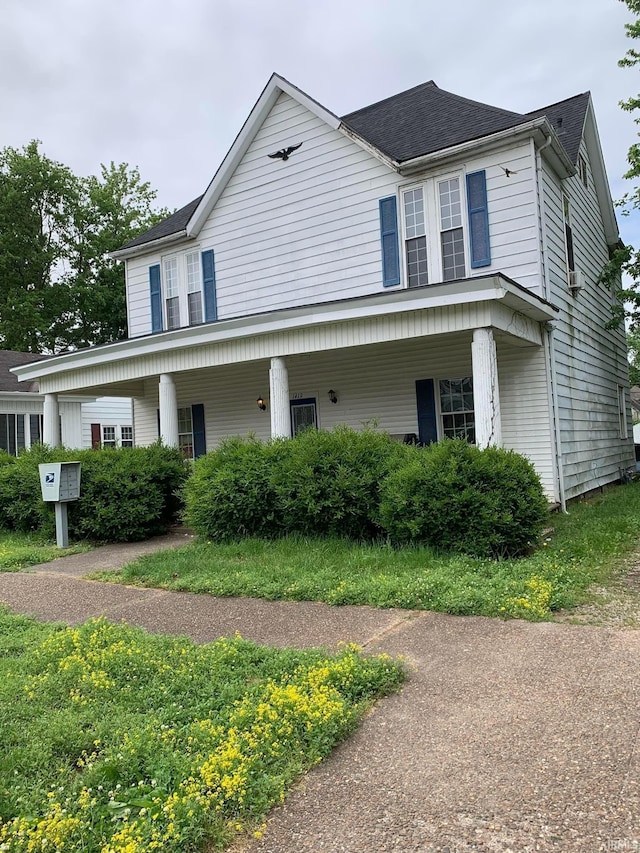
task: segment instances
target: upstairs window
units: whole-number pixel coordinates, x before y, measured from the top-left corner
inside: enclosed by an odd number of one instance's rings
[[[460,183],[459,177],[438,182],[441,237],[442,263],[442,275],[443,281],[449,281],[465,277],[466,273]]]
[[[569,274],[575,271],[575,265],[573,239],[571,220],[571,214],[569,198],[563,194],[563,213],[565,229],[565,243],[567,267]]]
[[[464,278],[467,273],[464,203],[461,177],[457,175],[438,180],[431,180],[402,192],[402,202],[406,279],[408,287],[416,287],[428,284]]]
[[[212,249],[202,253],[195,251],[178,253],[163,257],[160,264],[150,267],[149,272],[151,316],[152,331],[170,330],[202,323],[206,320],[216,319],[215,278]],[[205,268],[206,275],[202,276]]]
[[[406,191],[403,195],[405,226],[405,245],[407,272],[407,283],[410,288],[428,284],[427,249],[423,189],[419,187]]]

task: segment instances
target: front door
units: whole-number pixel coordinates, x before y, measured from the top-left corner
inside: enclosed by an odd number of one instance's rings
[[[317,428],[317,415],[316,402],[315,398],[307,398],[291,401],[291,413],[292,433],[294,437],[300,432],[311,427]]]

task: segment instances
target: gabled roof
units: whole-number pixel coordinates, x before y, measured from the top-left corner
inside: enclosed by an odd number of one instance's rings
[[[586,115],[590,100],[590,93],[586,92],[531,112],[527,113],[527,118],[533,118],[541,116],[546,116],[566,150],[573,164],[576,165],[580,143],[582,139]]]
[[[584,93],[532,112],[521,114],[467,99],[439,88],[433,80],[338,118],[285,79],[273,74],[205,193],[114,253],[114,257],[126,257],[134,251],[157,241],[163,243],[196,236],[265,118],[280,94],[284,92],[302,104],[332,127],[342,130],[393,168],[401,170],[401,164],[462,144],[484,139],[500,133],[521,127],[524,133],[535,119],[547,119],[546,133],[551,126],[557,148],[566,169],[575,164],[590,101],[589,93]]]
[[[9,372],[11,368],[42,360],[49,357],[37,354],[0,350],[0,392],[33,392],[37,393],[39,390],[37,381],[19,383],[17,376]]]

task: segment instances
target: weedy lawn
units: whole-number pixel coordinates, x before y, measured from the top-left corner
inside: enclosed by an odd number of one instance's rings
[[[116,572],[103,573],[93,577],[122,583],[225,596],[248,596],[268,599],[315,600],[335,604],[368,604],[373,606],[424,609],[463,615],[481,615],[542,620],[551,618],[554,610],[570,608],[588,599],[588,587],[595,583],[605,587],[614,577],[616,561],[636,547],[640,536],[640,482],[612,488],[587,501],[570,505],[569,514],[550,514],[548,534],[535,552],[526,558],[496,561],[435,552],[426,548],[394,548],[386,544],[361,544],[335,539],[307,539],[286,538],[270,541],[247,539],[231,544],[200,541],[180,549],[148,555]]]
[[[58,549],[55,545],[36,534],[0,532],[0,572],[17,571],[42,562],[48,562],[58,557],[90,550],[90,545],[83,543],[75,544],[64,550]]]
[[[402,681],[402,668],[386,656],[364,658],[351,646],[332,657],[317,651],[274,650],[235,638],[199,646],[186,639],[149,635],[138,629],[95,619],[76,629],[46,625],[0,610],[0,850],[21,853],[43,851],[97,853],[179,853],[224,846],[240,833],[248,831],[260,836],[260,821],[271,806],[282,801],[288,786],[303,771],[321,760],[356,724],[373,700],[396,689]]]

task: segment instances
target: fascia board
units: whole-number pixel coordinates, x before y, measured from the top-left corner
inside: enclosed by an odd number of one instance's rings
[[[340,122],[338,118],[288,81],[276,74],[273,74],[241,129],[206,191],[201,201],[186,226],[186,236],[191,237],[197,236],[213,207],[219,198],[228,182],[281,93],[288,95],[334,129],[338,129]]]
[[[521,137],[525,138],[539,134],[546,139],[551,137],[553,149],[562,170],[566,172],[566,176],[575,174],[575,169],[552,127],[545,117],[539,117],[530,121],[502,131],[440,150],[400,163],[397,170],[404,176],[410,176],[434,166],[463,158],[470,154],[477,154],[486,152],[502,146],[506,143],[517,139]]]
[[[609,247],[615,246],[620,238],[611,194],[603,155],[593,108],[591,98],[589,98],[589,103],[586,113],[583,133],[589,156],[592,174],[605,229],[605,238]]]
[[[492,275],[422,288],[410,289],[334,302],[217,321],[209,324],[164,332],[70,353],[41,362],[11,369],[21,381],[40,378],[58,373],[117,362],[123,359],[141,357],[153,357],[159,350],[163,352],[225,342],[242,338],[327,324],[378,317],[419,310],[471,303],[501,301],[535,320],[544,321],[555,319],[558,309],[501,275]]]
[[[151,253],[157,250],[181,241],[187,239],[187,233],[186,228],[168,235],[127,249],[117,250],[113,252],[109,253],[109,257],[115,260],[122,260],[140,255]]]

